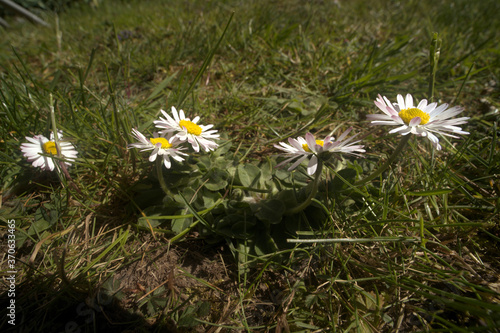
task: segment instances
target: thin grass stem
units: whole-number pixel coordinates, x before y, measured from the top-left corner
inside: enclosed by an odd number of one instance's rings
[[[322,239],[287,239],[287,243],[360,243],[381,242],[401,242],[416,243],[421,242],[421,238],[409,237],[375,237],[371,238],[344,238]]]
[[[438,33],[434,33],[431,41],[429,58],[430,64],[430,73],[429,86],[428,99],[432,102],[434,98],[434,93],[435,83],[439,57],[440,57],[440,50],[442,42],[441,38],[438,37]]]
[[[404,136],[403,137],[393,153],[387,160],[386,162],[377,169],[370,175],[363,179],[359,181],[354,183],[355,186],[360,186],[365,184],[374,179],[384,172],[399,156],[405,147],[409,140],[411,136],[410,134]]]

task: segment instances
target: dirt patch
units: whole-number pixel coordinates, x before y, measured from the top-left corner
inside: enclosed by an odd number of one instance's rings
[[[161,242],[147,242],[141,256],[117,272],[113,277],[113,289],[119,290],[118,296],[123,307],[130,311],[150,316],[150,322],[163,322],[163,318],[175,316],[179,318],[176,325],[169,321],[165,322],[172,331],[184,331],[203,332],[207,331],[193,317],[202,318],[210,322],[218,322],[226,318],[230,308],[237,290],[232,274],[234,267],[230,267],[233,261],[222,247],[208,247],[199,241],[188,241],[180,245],[170,247],[166,244]]]
[[[164,243],[160,242],[148,242],[146,248],[142,249],[142,256],[120,270],[115,275],[115,279],[119,280],[123,289],[131,289],[154,288],[160,285],[167,285],[170,289],[179,288],[188,288],[203,285],[197,279],[208,281],[214,281],[221,283],[225,281],[229,281],[229,272],[224,263],[224,257],[229,261],[228,254],[221,248],[215,248],[205,247],[198,241],[193,241],[179,246],[171,247]]]
[[[112,279],[122,308],[128,309],[131,313],[144,315],[152,325],[166,326],[171,332],[215,332],[220,328],[214,325],[233,326],[220,332],[239,332],[242,327],[241,315],[244,313],[246,324],[253,327],[273,325],[279,318],[284,306],[289,302],[287,296],[290,292],[282,274],[274,273],[266,268],[262,273],[258,266],[246,273],[246,288],[241,287],[242,277],[238,277],[237,266],[227,247],[206,245],[203,241],[194,239],[172,247],[164,243],[148,241],[143,249],[140,257],[117,272]],[[212,323],[212,325],[200,323],[197,319]],[[177,318],[175,323],[169,318]]]

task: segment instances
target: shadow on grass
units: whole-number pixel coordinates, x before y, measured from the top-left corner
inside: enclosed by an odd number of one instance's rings
[[[5,311],[13,298],[15,302],[15,316],[3,315],[0,322],[0,331],[5,332],[62,332],[66,333],[89,332],[176,332],[176,329],[162,325],[151,325],[143,316],[132,313],[123,308],[115,297],[100,289],[90,293],[86,293],[68,288],[57,288],[59,277],[49,276],[42,279],[30,279],[16,286],[15,297],[9,297],[7,292],[0,295],[0,303]],[[14,318],[15,325],[11,324]]]

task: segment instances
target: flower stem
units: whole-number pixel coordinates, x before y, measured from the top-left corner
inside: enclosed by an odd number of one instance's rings
[[[291,215],[300,212],[306,208],[311,202],[316,195],[318,190],[319,184],[319,182],[321,175],[323,167],[323,161],[320,159],[318,159],[318,166],[315,174],[315,178],[313,184],[312,183],[312,188],[308,197],[303,203],[296,207],[292,208],[285,212],[285,215]]]
[[[171,193],[167,186],[163,177],[162,168],[162,159],[157,157],[156,160],[156,165],[157,177],[159,182],[162,189],[166,195],[171,195]]]
[[[434,93],[435,81],[439,58],[442,41],[439,37],[438,33],[434,33],[431,41],[429,58],[430,64],[430,71],[429,86],[428,99],[432,102],[434,97]]]
[[[363,185],[379,176],[381,174],[394,162],[403,150],[409,140],[411,136],[410,134],[404,136],[395,150],[389,158],[388,158],[386,162],[377,169],[370,175],[363,179],[353,184],[357,186]]]
[[[49,96],[49,100],[50,106],[49,104],[50,111],[52,130],[55,144],[56,148],[57,156],[59,159],[61,156],[61,150],[60,150],[58,134],[57,129],[55,116],[55,112],[53,104],[53,98],[51,93]]]

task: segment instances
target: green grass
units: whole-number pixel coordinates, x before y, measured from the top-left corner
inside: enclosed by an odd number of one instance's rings
[[[500,5],[495,1],[330,1],[193,1],[109,1],[76,4],[60,14],[39,13],[51,26],[45,29],[8,17],[11,29],[1,31],[0,52],[0,174],[2,187],[0,201],[2,239],[8,240],[8,220],[16,220],[16,328],[2,314],[1,331],[162,332],[411,332],[417,331],[490,332],[500,328],[500,230],[499,225],[500,177],[498,132]],[[363,185],[351,185],[369,175],[390,156],[402,138],[383,127],[370,127],[365,115],[379,112],[373,102],[379,93],[394,101],[397,94],[411,93],[418,100],[429,97],[431,39],[436,31],[442,43],[435,73],[434,101],[463,106],[470,121],[462,128],[471,134],[458,139],[440,137],[441,151],[434,150],[426,138],[411,137],[402,155],[379,177]],[[126,147],[133,142],[132,127],[150,135],[162,108],[169,111],[173,105],[191,115],[200,115],[202,124],[214,124],[221,134],[219,150],[197,154],[163,172],[170,194],[164,195],[153,163],[148,163],[147,154]],[[304,201],[311,178],[302,167],[291,173],[274,167],[281,159],[272,144],[310,132],[322,137],[332,132],[336,138],[351,125],[368,151],[363,158],[347,158],[325,166],[317,195],[306,210],[290,216],[283,214],[291,200]],[[79,153],[67,176],[38,170],[25,160],[19,148],[27,136],[48,135],[52,128],[50,110],[55,110],[56,125],[74,143]],[[2,242],[2,273],[8,274],[7,241]],[[2,300],[8,302],[8,284],[2,284]]]

